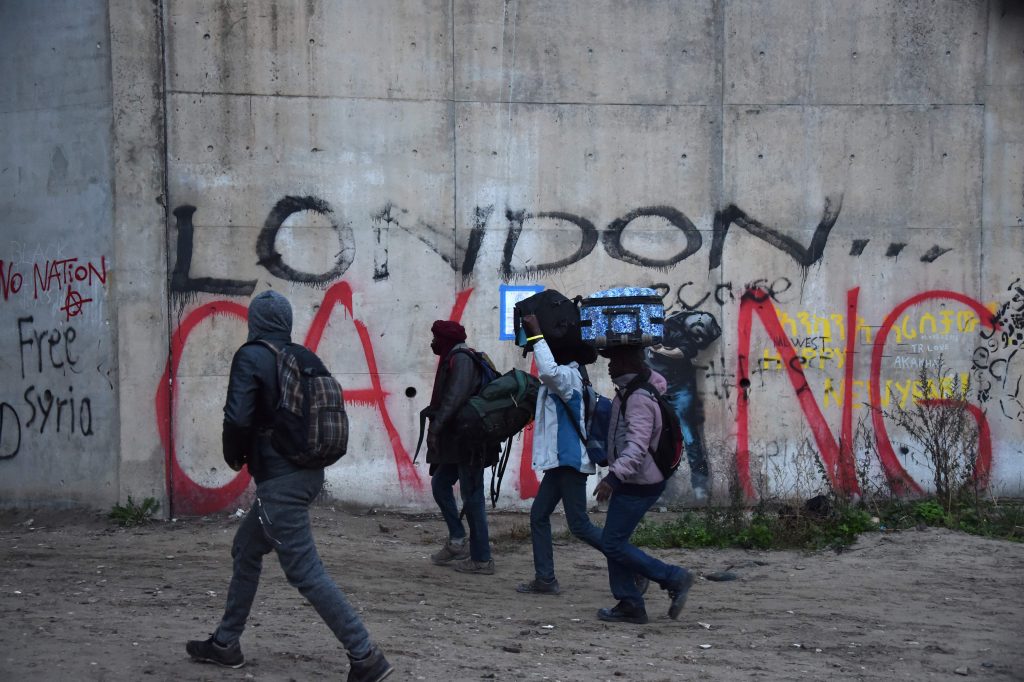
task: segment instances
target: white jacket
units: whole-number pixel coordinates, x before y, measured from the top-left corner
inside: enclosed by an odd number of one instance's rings
[[[539,473],[561,466],[570,466],[583,473],[592,474],[597,470],[587,455],[585,446],[569,419],[575,420],[581,432],[586,435],[583,382],[577,363],[573,361],[567,365],[557,364],[545,340],[541,339],[534,344],[533,351],[541,386],[539,390],[535,416],[532,461],[532,468]]]

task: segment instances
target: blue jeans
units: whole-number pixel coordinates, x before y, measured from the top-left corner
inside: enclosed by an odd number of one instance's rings
[[[215,633],[216,640],[225,645],[238,640],[242,634],[257,591],[264,555],[275,550],[288,582],[308,600],[352,657],[361,658],[369,654],[372,646],[370,637],[360,618],[343,593],[325,572],[313,539],[308,508],[322,488],[324,477],[323,470],[302,470],[265,481],[257,486],[255,502],[236,532],[232,548],[233,572],[228,591],[224,615]]]
[[[703,415],[693,387],[686,386],[679,388],[676,392],[666,396],[679,418],[687,459],[690,467],[691,485],[694,489],[701,488],[708,492],[709,471],[703,439],[702,426]]]
[[[630,543],[629,539],[647,511],[657,500],[661,494],[638,496],[616,492],[611,495],[602,537],[603,550],[607,558],[610,588],[615,599],[635,607],[644,607],[644,599],[637,588],[634,576],[640,573],[666,590],[676,584],[686,574],[683,568],[667,564],[647,554]]]
[[[570,532],[576,537],[600,551],[602,530],[591,522],[587,514],[586,503],[586,491],[587,475],[569,467],[559,467],[545,471],[530,512],[531,535],[536,578],[546,581],[555,579],[550,517],[561,500]]]
[[[466,534],[454,496],[453,487],[457,481],[460,485],[460,491],[469,527],[470,556],[474,561],[485,562],[491,559],[485,503],[485,491],[483,481],[484,468],[458,464],[439,464],[431,480],[432,493],[448,528],[449,538],[454,539],[465,538]]]

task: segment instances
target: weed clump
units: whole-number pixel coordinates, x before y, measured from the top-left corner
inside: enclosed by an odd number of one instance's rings
[[[141,525],[148,522],[152,518],[159,508],[159,503],[154,497],[147,497],[140,504],[135,502],[130,494],[125,504],[115,504],[109,513],[108,518],[123,527],[132,527]]]

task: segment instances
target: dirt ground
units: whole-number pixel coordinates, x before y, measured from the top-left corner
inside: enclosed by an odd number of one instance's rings
[[[533,575],[525,514],[491,514],[496,576],[466,576],[429,564],[428,557],[444,536],[439,516],[344,510],[319,505],[314,510],[315,530],[326,567],[360,609],[369,628],[396,668],[395,680],[957,680],[967,678],[1024,681],[1024,546],[936,530],[868,534],[847,552],[658,551],[653,553],[706,575],[729,568],[739,579],[727,582],[697,581],[679,621],[667,619],[668,596],[653,585],[647,603],[652,622],[643,626],[602,623],[594,618],[597,608],[612,605],[604,562],[592,549],[561,534],[554,552],[563,593],[558,596],[517,595],[514,584]],[[297,680],[344,679],[348,659],[311,607],[287,584],[275,560],[268,560],[243,647],[248,665],[237,671],[191,662],[183,651],[186,639],[207,637],[219,618],[230,572],[229,547],[238,518],[228,515],[160,521],[133,530],[114,527],[100,514],[19,511],[0,513],[0,680]]]

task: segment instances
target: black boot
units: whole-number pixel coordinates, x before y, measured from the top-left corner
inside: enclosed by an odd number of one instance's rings
[[[349,654],[350,670],[347,678],[348,682],[378,682],[389,676],[394,670],[384,656],[380,648],[374,644],[369,655],[361,659],[354,659]]]

